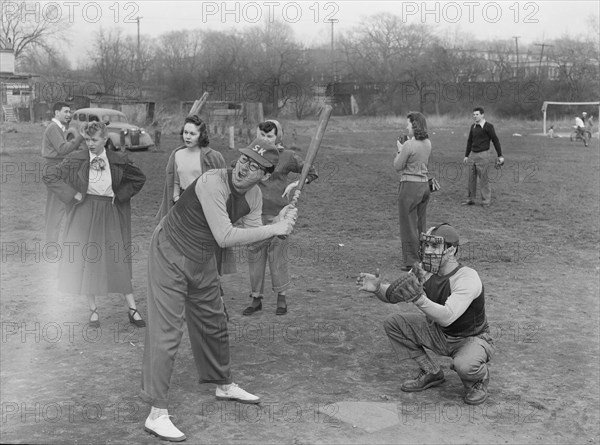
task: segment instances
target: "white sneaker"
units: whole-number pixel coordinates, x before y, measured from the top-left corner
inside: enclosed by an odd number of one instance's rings
[[[162,415],[157,418],[152,420],[149,416],[146,420],[144,430],[149,433],[163,440],[175,442],[180,442],[186,440],[186,436],[177,428],[173,424],[170,419],[171,416],[167,415]]]
[[[236,383],[231,383],[227,388],[227,390],[222,390],[218,385],[216,391],[216,398],[220,400],[234,400],[243,403],[252,404],[256,404],[260,403],[260,398],[247,392],[239,387]]]

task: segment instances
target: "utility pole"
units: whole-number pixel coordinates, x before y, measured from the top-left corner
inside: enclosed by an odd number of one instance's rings
[[[553,46],[554,45],[544,44],[546,43],[538,44],[536,42],[535,46],[539,46],[541,47],[541,51],[540,55],[538,71],[538,79],[541,80],[541,68],[544,51],[544,48]]]
[[[513,36],[514,40],[515,38],[516,52],[516,70],[515,77],[518,78],[519,72],[519,56],[518,43],[518,39],[521,37],[519,36]]]
[[[138,16],[136,19],[137,25],[137,50],[136,67],[136,71],[138,83],[139,95],[141,98],[142,94],[142,84],[141,61],[141,56],[140,33],[140,19],[143,18]]]
[[[336,75],[335,70],[335,63],[334,42],[334,24],[340,21],[337,19],[328,19],[330,20],[326,20],[331,23],[331,70],[332,84],[335,80]]]

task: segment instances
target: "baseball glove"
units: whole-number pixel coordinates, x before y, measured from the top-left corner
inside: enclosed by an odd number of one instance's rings
[[[401,302],[413,302],[419,299],[424,292],[422,285],[419,281],[418,277],[414,274],[409,272],[403,274],[389,286],[386,293],[386,297],[389,302],[394,304]]]

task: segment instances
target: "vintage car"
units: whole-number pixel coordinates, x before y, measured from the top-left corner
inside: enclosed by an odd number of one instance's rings
[[[126,115],[118,110],[103,108],[83,108],[74,112],[66,136],[67,140],[72,140],[83,123],[94,120],[106,123],[109,133],[109,138],[105,148],[112,150],[128,150],[132,151],[141,150],[147,150],[154,145],[152,138],[144,129],[128,123]]]

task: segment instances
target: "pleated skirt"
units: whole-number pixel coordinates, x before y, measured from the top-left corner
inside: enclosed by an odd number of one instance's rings
[[[118,210],[111,197],[87,195],[82,202],[72,207],[68,213],[63,239],[62,254],[59,270],[59,282],[58,289],[63,292],[81,295],[106,295],[110,293],[132,293],[131,272],[131,246],[126,243],[126,234]]]

